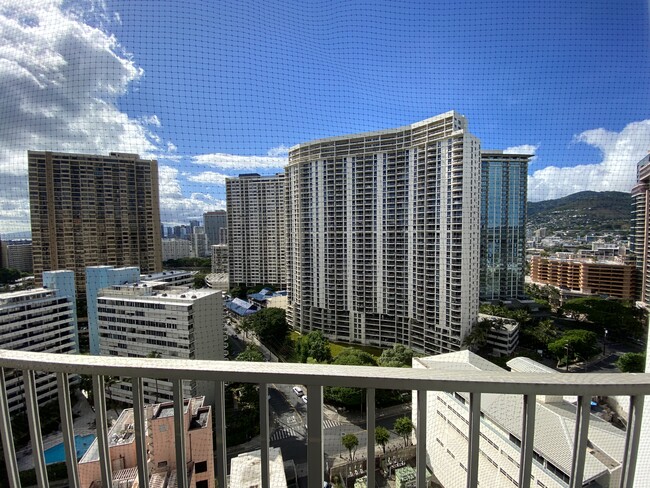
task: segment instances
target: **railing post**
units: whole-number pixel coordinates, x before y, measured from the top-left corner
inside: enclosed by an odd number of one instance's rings
[[[187,468],[185,446],[184,404],[183,391],[183,380],[178,379],[174,379],[172,383],[174,406],[173,405],[174,415],[175,443],[176,453],[177,488],[188,488]],[[190,411],[191,405],[191,399],[188,399],[188,412]]]
[[[0,368],[0,435],[2,439],[2,443],[4,454],[4,459],[10,488],[20,488],[20,483],[19,472],[17,462],[10,419],[10,412],[8,403],[7,386],[4,368]]]
[[[585,462],[588,437],[588,433],[590,409],[591,398],[588,396],[579,396],[577,404],[576,422],[573,451],[574,455],[572,465],[569,488],[581,488]]]
[[[96,428],[100,470],[102,486],[112,486],[112,473],[109,449],[107,419],[105,392],[105,379],[103,375],[93,375],[93,382],[96,422]]]
[[[427,450],[426,441],[427,407],[427,390],[417,390],[417,414],[416,437],[416,485],[418,488],[422,488],[426,487],[426,481],[427,467],[426,462]]]
[[[269,453],[270,444],[269,421],[268,385],[262,382],[259,386],[260,418],[261,460],[261,474],[262,488],[270,488],[270,476]]]
[[[375,389],[371,388],[366,388],[366,402],[367,410],[366,414],[367,422],[367,485],[369,487],[375,487],[375,423],[376,419],[375,398]]]
[[[478,483],[479,442],[480,438],[480,418],[481,397],[480,393],[470,392],[469,399],[469,430],[468,435],[469,439],[468,446],[468,466],[467,487],[472,488],[476,487]]]
[[[323,423],[322,417],[323,407],[323,387],[316,385],[306,385],[309,396],[309,402],[307,405],[307,416],[308,434],[307,451],[308,473],[308,488],[322,488],[324,475]]]
[[[33,370],[27,370],[23,372],[23,377],[26,400],[26,404],[28,423],[31,439],[32,453],[37,481],[39,488],[49,487],[45,461],[41,431],[36,388],[35,373]]]
[[[522,444],[520,448],[520,467],[519,488],[529,488],[531,479],[533,450],[534,446],[535,414],[536,416],[536,396],[528,394],[523,396],[522,440]]]
[[[628,417],[628,425],[627,429],[623,462],[622,461],[621,488],[634,488],[636,461],[638,452],[644,404],[644,398],[642,395],[630,396],[630,409]]]
[[[62,434],[65,452],[66,463],[69,485],[73,487],[80,487],[80,482],[77,464],[76,450],[73,426],[72,407],[70,399],[69,377],[67,373],[56,373],[57,381],[59,405],[62,429]]]
[[[225,384],[222,380],[215,383],[215,416],[214,420],[215,428],[216,447],[215,458],[215,467],[217,478],[218,488],[227,488],[227,453],[225,411]]]
[[[143,377],[132,378],[133,391],[134,421],[136,449],[137,463],[139,478],[139,488],[149,488],[149,475],[147,465],[147,442],[146,444],[147,428],[145,414],[145,407],[143,393]]]

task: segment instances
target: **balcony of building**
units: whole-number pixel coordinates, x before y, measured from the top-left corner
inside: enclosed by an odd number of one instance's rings
[[[572,443],[568,473],[562,486],[576,488],[592,481],[586,478],[585,464],[592,448],[589,434],[591,401],[593,397],[626,396],[630,401],[626,430],[620,432],[625,439],[623,457],[617,469],[620,487],[641,486],[633,481],[639,448],[644,395],[650,395],[650,374],[545,374],[501,371],[455,371],[451,370],[388,368],[301,364],[299,369],[294,364],[129,358],[66,355],[0,350],[0,429],[10,487],[20,487],[16,453],[13,445],[5,378],[7,369],[22,373],[25,383],[25,399],[38,487],[49,487],[39,423],[35,376],[39,371],[56,373],[60,403],[61,425],[68,475],[68,486],[79,487],[79,466],[76,457],[68,376],[75,374],[92,375],[95,397],[98,454],[102,486],[116,486],[109,453],[110,438],[107,430],[105,387],[106,378],[114,376],[132,377],[134,400],[133,435],[136,443],[138,487],[149,488],[149,476],[145,408],[142,394],[144,378],[168,378],[173,384],[174,402],[169,414],[174,418],[176,466],[190,466],[184,438],[183,379],[215,382],[214,397],[215,474],[218,486],[226,486],[225,400],[224,387],[226,382],[252,383],[259,386],[260,407],[261,487],[271,488],[269,461],[270,436],[268,390],[270,384],[303,384],[309,391],[307,410],[307,486],[321,488],[329,473],[323,445],[323,388],[327,386],[364,387],[366,392],[367,446],[366,459],[376,461],[375,428],[375,392],[390,385],[399,385],[400,389],[413,391],[413,417],[416,421],[414,435],[413,486],[422,487],[429,486],[427,464],[431,462],[426,444],[431,443],[431,396],[426,392],[462,392],[462,404],[467,405],[466,434],[466,477],[453,486],[477,487],[479,478],[480,438],[485,436],[482,405],[495,395],[515,396],[521,413],[517,452],[518,479],[512,479],[513,485],[525,488],[532,486],[532,466],[539,456],[534,450],[536,436],[544,434],[536,431],[536,401],[543,397],[575,395],[575,430],[565,433]],[[371,462],[366,465],[366,486],[375,486],[380,473],[380,465]],[[183,488],[192,486],[187,469],[176,473],[176,486]]]

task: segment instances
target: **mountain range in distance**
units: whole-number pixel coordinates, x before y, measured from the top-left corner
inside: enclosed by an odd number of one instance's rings
[[[528,202],[528,227],[534,229],[545,227],[549,232],[566,231],[575,231],[578,235],[591,234],[614,233],[629,233],[632,216],[632,200],[630,193],[611,191],[604,192],[582,191],[558,199],[535,202]]]

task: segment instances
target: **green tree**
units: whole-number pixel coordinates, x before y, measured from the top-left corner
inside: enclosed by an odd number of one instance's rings
[[[377,362],[379,366],[388,367],[411,367],[412,363],[412,359],[414,356],[414,351],[407,347],[401,344],[397,344],[393,346],[393,348],[384,350],[379,358]]]
[[[363,406],[365,402],[364,390],[362,388],[342,387],[326,387],[324,391],[324,398],[329,402],[348,407]],[[336,357],[333,362],[334,364],[341,365],[368,366],[376,366],[377,364],[373,356],[361,350],[351,347],[342,350]]]
[[[354,458],[354,454],[356,453],[356,449],[359,444],[359,441],[356,435],[350,433],[344,435],[341,440],[343,445],[349,452],[349,458],[351,462]]]
[[[289,328],[287,323],[285,310],[280,308],[268,307],[245,318],[242,322],[242,329],[252,331],[259,339],[264,344],[277,350],[282,348],[285,344],[289,333]]]
[[[296,352],[300,362],[305,363],[311,358],[317,362],[323,363],[327,363],[332,360],[332,356],[330,348],[329,340],[323,335],[321,331],[312,331],[306,335],[299,338],[296,345]]]
[[[265,360],[264,356],[260,350],[260,349],[253,345],[249,344],[236,358],[237,361],[256,362],[264,362]]]
[[[570,361],[576,358],[580,358],[582,360],[586,360],[598,354],[600,350],[598,346],[598,336],[594,332],[581,329],[573,329],[567,331],[558,339],[552,342],[548,346],[548,350],[559,359],[565,357]],[[569,349],[567,357],[567,344]]]
[[[395,420],[393,429],[397,434],[401,436],[404,441],[404,447],[407,447],[409,445],[410,439],[411,434],[414,428],[414,424],[409,417],[401,417]]]
[[[193,286],[195,289],[199,289],[207,287],[206,280],[205,282],[206,275],[207,274],[201,273],[194,275],[194,281]]]
[[[642,337],[645,333],[644,312],[631,304],[615,300],[604,299],[595,297],[589,297],[569,300],[561,307],[560,312],[576,320],[592,324],[592,329],[599,334],[603,334],[605,327],[608,331],[611,338],[623,340],[633,337]]]
[[[462,345],[471,350],[476,350],[480,349],[486,345],[489,332],[490,329],[496,321],[490,320],[481,320],[476,323],[462,341]]]
[[[634,353],[632,352],[621,355],[615,364],[622,372],[627,373],[641,373],[645,372],[646,356],[644,353]]]
[[[17,270],[12,268],[0,268],[0,285],[4,285],[8,284],[13,283],[21,277],[21,273]]]
[[[383,452],[384,456],[386,453],[386,446],[390,438],[390,433],[385,427],[381,426],[377,426],[375,429],[375,442],[382,447]]]

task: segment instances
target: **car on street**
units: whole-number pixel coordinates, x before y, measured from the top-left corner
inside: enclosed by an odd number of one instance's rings
[[[303,391],[301,387],[299,386],[294,386],[292,389],[296,395],[301,396],[303,395]]]
[[[309,403],[308,402],[307,397],[307,395],[303,395],[305,396],[302,396],[302,399],[305,404]]]

